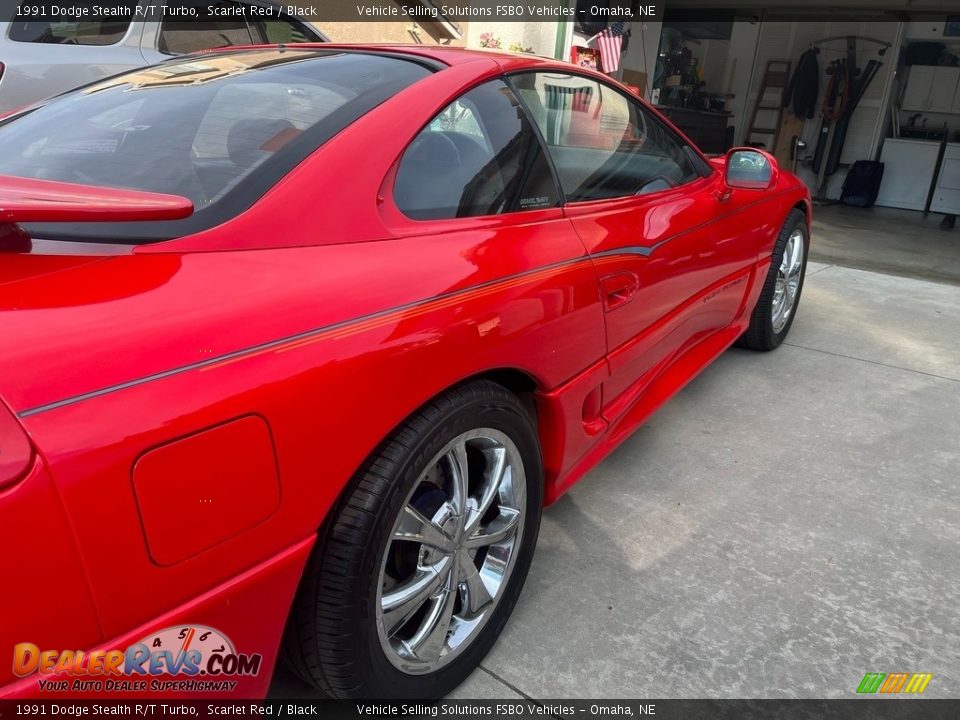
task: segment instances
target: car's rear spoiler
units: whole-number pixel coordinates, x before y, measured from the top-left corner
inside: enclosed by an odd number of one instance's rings
[[[173,220],[190,216],[194,209],[192,201],[182,196],[46,180],[0,175],[0,224],[63,222],[95,222]]]

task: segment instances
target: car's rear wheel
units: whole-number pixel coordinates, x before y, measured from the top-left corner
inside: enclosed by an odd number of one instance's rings
[[[347,698],[431,698],[444,696],[473,671],[498,637],[518,598],[534,552],[542,502],[542,474],[540,454],[532,419],[517,398],[498,384],[479,380],[448,391],[409,418],[360,470],[326,524],[295,601],[285,641],[285,656],[296,673],[331,696]]]
[[[752,314],[749,327],[739,339],[737,344],[751,349],[765,351],[773,350],[783,342],[794,320],[802,291],[807,261],[807,251],[809,243],[806,219],[801,211],[794,209],[788,216],[775,243],[770,267],[760,296]]]

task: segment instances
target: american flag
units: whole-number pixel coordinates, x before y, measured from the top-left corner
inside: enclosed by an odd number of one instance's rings
[[[619,67],[620,58],[625,30],[625,24],[621,21],[617,21],[603,30],[588,41],[588,46],[595,41],[601,57],[602,71],[609,74],[616,71]]]

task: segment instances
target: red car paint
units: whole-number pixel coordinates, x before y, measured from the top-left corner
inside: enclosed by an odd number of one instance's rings
[[[247,210],[223,225],[180,239],[134,247],[34,242],[32,249],[0,251],[0,393],[10,410],[0,403],[0,531],[7,582],[0,598],[0,697],[38,696],[37,675],[16,679],[3,655],[25,640],[47,649],[121,648],[167,626],[190,623],[217,627],[241,650],[264,656],[259,675],[240,679],[235,696],[265,695],[291,600],[318,529],[353,473],[391,430],[432,397],[465,379],[487,375],[536,398],[548,503],[555,500],[742,333],[761,289],[776,236],[791,208],[812,212],[807,189],[784,171],[766,191],[727,187],[721,170],[685,186],[639,197],[594,201],[492,217],[421,221],[408,220],[393,203],[391,187],[399,155],[434,114],[470,87],[508,71],[538,68],[591,74],[557,61],[439,48],[393,46],[391,50],[428,56],[449,65],[369,112],[315,151]],[[122,200],[136,211],[190,212],[178,198],[49,184],[43,202],[83,190],[91,202]],[[275,468],[276,487],[241,472],[245,463]],[[157,491],[157,477],[179,472],[170,492]],[[232,443],[248,444],[241,463],[230,454]],[[62,197],[63,220],[76,219]]]

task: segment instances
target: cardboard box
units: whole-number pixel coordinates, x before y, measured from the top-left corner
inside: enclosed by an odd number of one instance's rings
[[[621,82],[626,85],[638,88],[639,90],[638,94],[643,97],[647,90],[647,77],[646,73],[625,68],[622,71]]]

